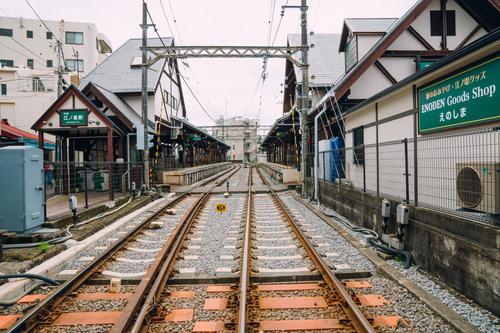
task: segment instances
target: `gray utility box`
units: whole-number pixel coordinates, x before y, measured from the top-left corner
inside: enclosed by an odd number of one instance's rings
[[[13,232],[23,233],[27,231],[33,231],[41,227],[45,220],[44,211],[44,190],[43,151],[37,148],[25,146],[9,146],[0,149],[0,229],[6,229]]]

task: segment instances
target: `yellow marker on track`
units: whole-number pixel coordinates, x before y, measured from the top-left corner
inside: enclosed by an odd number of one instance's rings
[[[226,204],[222,203],[218,203],[217,205],[216,203],[216,212],[221,213],[225,212],[227,209]]]

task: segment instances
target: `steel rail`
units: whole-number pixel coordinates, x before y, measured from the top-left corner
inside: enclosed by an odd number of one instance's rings
[[[292,229],[306,251],[318,269],[330,288],[339,298],[340,304],[343,309],[350,319],[353,326],[358,333],[375,333],[374,329],[363,314],[338,278],[337,278],[317,252],[293,219],[289,214],[282,201],[274,191],[265,177],[261,174],[259,169],[256,170],[266,185],[273,199],[292,228]]]
[[[180,223],[173,234],[169,238],[166,243],[169,249],[162,250],[162,258],[155,260],[155,265],[151,265],[147,274],[152,277],[146,281],[136,289],[132,298],[128,301],[126,306],[117,322],[112,328],[110,333],[127,332],[137,312],[135,321],[129,332],[143,332],[147,331],[151,319],[149,315],[156,307],[160,299],[160,296],[168,281],[168,278],[172,271],[177,257],[180,252],[183,241],[196,217],[203,206],[207,201],[213,189],[234,175],[241,167],[239,166],[234,169],[219,182],[215,184],[202,194],[202,197],[195,203],[182,223]]]
[[[163,214],[166,210],[180,201],[189,195],[189,193],[185,193],[180,196],[168,204],[162,209],[154,214],[121,238],[103,253],[83,268],[83,270],[62,285],[41,302],[36,305],[33,309],[17,321],[7,332],[10,333],[31,331],[38,324],[40,319],[50,313],[50,311],[63,301],[66,296],[78,288],[96,272],[104,264],[129,241],[135,237],[140,232],[151,222],[155,220],[159,215]]]
[[[246,333],[246,325],[248,320],[247,295],[249,289],[250,267],[251,236],[252,203],[252,171],[253,167],[251,166],[249,170],[248,189],[248,193],[247,208],[245,229],[243,251],[243,255],[241,263],[240,272],[239,304],[237,320],[237,332],[242,333]]]

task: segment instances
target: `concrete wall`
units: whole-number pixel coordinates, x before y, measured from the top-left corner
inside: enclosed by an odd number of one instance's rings
[[[500,239],[500,229],[494,226],[474,222],[421,208],[410,207],[410,221],[404,241],[405,249],[411,253],[416,264],[426,271],[499,316],[500,314],[500,255],[498,239]],[[380,215],[381,198],[335,184],[320,182],[320,202],[328,207],[332,208],[355,224],[381,232],[382,219]],[[398,203],[393,201],[391,205],[391,217],[389,223],[389,232],[395,233],[396,227],[396,207]],[[313,184],[310,178],[307,182],[310,193]]]

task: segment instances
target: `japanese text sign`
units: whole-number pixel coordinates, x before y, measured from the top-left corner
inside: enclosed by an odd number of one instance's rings
[[[72,109],[70,110],[61,110],[60,113],[60,120],[61,126],[87,126],[88,122],[88,113],[86,109]]]
[[[500,73],[500,57],[496,57],[488,61],[419,90],[418,94],[419,120],[419,129],[421,133],[436,131],[500,119],[500,87],[499,83]]]

